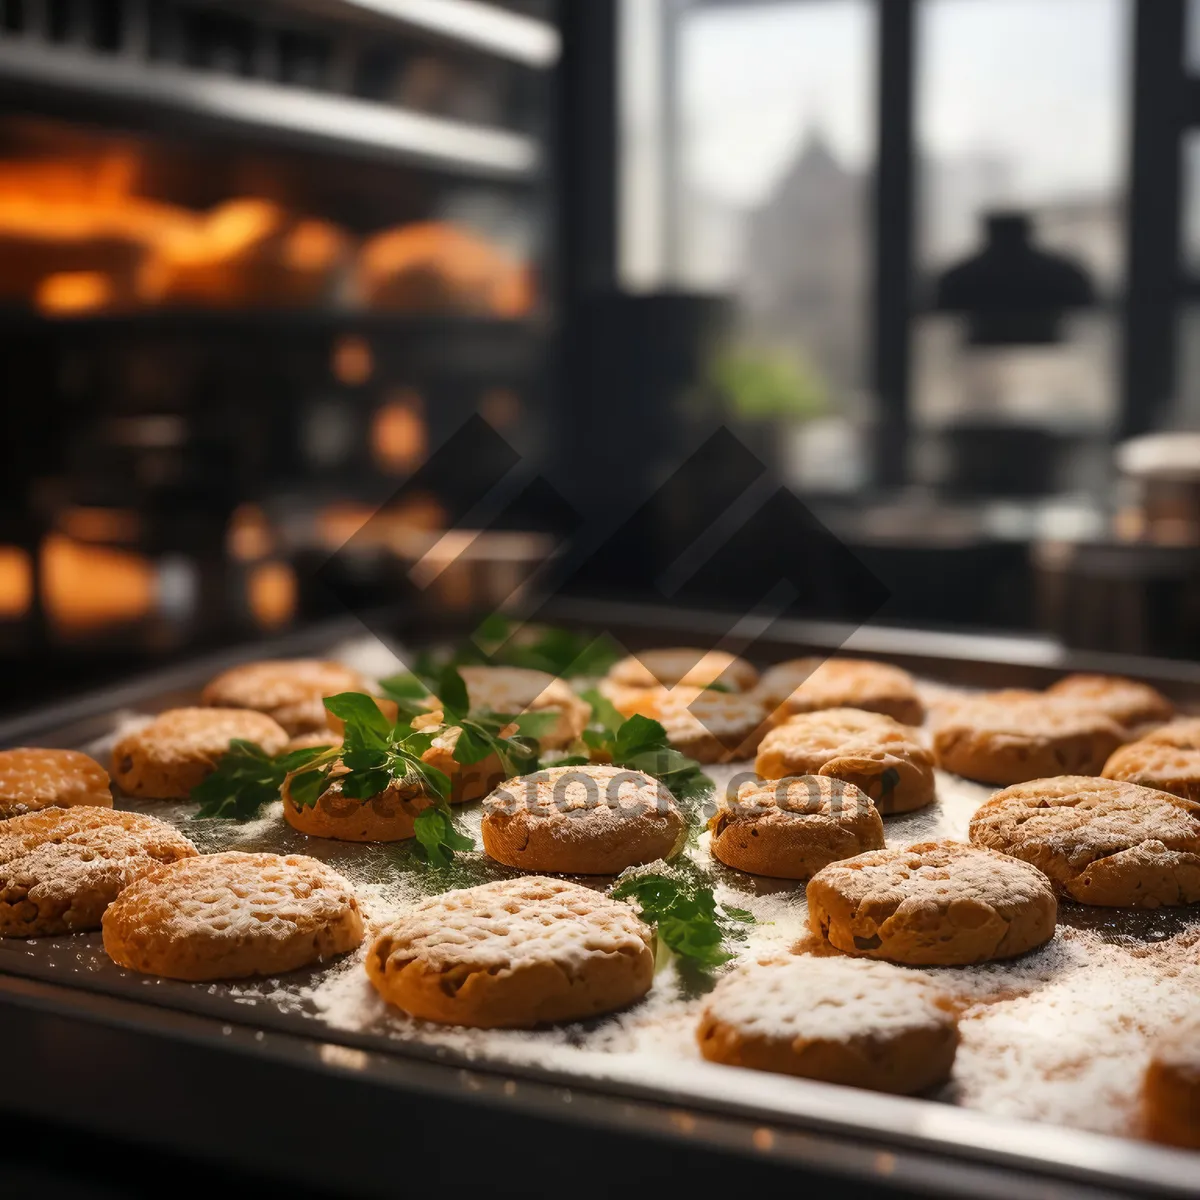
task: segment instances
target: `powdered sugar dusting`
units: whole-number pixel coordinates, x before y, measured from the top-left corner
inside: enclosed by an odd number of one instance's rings
[[[1152,1039],[1200,1009],[1200,910],[1134,914],[1061,905],[1059,932],[1046,946],[1015,960],[968,968],[925,968],[920,974],[951,1001],[960,1018],[961,1043],[951,1082],[936,1099],[999,1116],[1018,1117],[1124,1135],[1135,1134],[1137,1095]],[[778,1096],[786,1109],[789,1089],[815,1086],[787,1079],[766,1080],[700,1060],[694,1029],[714,983],[667,964],[642,1002],[603,1019],[530,1032],[456,1029],[418,1022],[385,1005],[366,977],[363,948],[314,969],[233,984],[192,985],[117,973],[92,935],[0,943],[0,969],[29,970],[158,1002],[229,1013],[263,1025],[308,1021],[331,1039],[523,1068],[564,1072],[582,1078],[697,1091],[712,1096]],[[359,845],[305,838],[283,822],[277,803],[249,823],[190,820],[194,805],[117,798],[120,807],[153,814],[179,826],[203,852],[236,848],[312,855],[353,879],[371,934],[432,894],[514,875],[479,852],[462,854],[445,870],[431,868],[418,861],[410,845]],[[711,860],[705,833],[687,853],[712,882],[718,901],[750,910],[757,920],[737,948],[739,963],[811,948],[804,890],[791,882],[744,876]],[[966,841],[971,817],[993,790],[937,772],[937,802],[922,811],[884,818],[888,847],[946,838]],[[339,648],[335,656],[369,675],[387,675],[397,661],[371,638]],[[753,776],[749,763],[706,767],[720,793]],[[112,736],[84,748],[104,762],[114,740],[147,718],[123,713]],[[455,816],[479,845],[482,807],[476,804],[457,807]],[[958,693],[920,680],[921,698],[935,710]],[[601,890],[606,880],[586,880]]]

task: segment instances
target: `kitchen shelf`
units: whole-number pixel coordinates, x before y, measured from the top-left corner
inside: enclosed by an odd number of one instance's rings
[[[0,39],[0,90],[8,100],[69,101],[75,113],[115,110],[133,114],[139,122],[177,131],[181,122],[321,152],[397,162],[453,175],[512,182],[532,180],[540,164],[540,150],[534,139],[517,134],[331,94],[93,54],[24,39]]]
[[[550,23],[479,0],[289,0],[289,8],[408,33],[437,43],[491,56],[534,69],[547,69],[557,61],[561,48],[558,30]]]

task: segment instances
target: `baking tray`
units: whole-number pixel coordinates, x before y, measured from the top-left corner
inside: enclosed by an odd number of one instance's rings
[[[934,1098],[897,1098],[703,1063],[691,1045],[691,1028],[706,984],[668,972],[658,978],[650,998],[627,1014],[557,1030],[498,1034],[424,1027],[389,1010],[373,996],[357,958],[272,980],[234,984],[183,984],[124,972],[106,960],[96,935],[0,942],[0,982],[7,1004],[83,1015],[119,1012],[133,1026],[183,1020],[216,1040],[247,1037],[250,1055],[317,1053],[319,1066],[379,1081],[401,1073],[429,1072],[443,1091],[472,1092],[503,1108],[546,1102],[559,1111],[572,1104],[571,1119],[618,1127],[636,1110],[638,1130],[686,1144],[723,1145],[735,1153],[944,1194],[1009,1194],[1017,1176],[1049,1195],[1196,1194],[1198,1157],[1062,1124],[1014,1119],[1006,1109],[1028,1102],[1017,1078],[1015,1101],[980,1103],[963,1081]],[[1048,995],[1063,985],[1068,1006],[1034,1003],[1011,1014],[1009,1036],[1000,1021],[983,1048],[1004,1068],[1006,1054],[1067,1053],[1051,1070],[1072,1068],[1061,1025],[1071,1001],[1112,987],[1143,988],[1163,1013],[1200,997],[1200,956],[1187,962],[1187,945],[1200,913],[1125,914],[1063,905],[1056,943],[1012,966],[938,972],[956,993]],[[751,636],[759,659],[839,648],[904,662],[930,681],[996,685],[1041,682],[1063,670],[1102,666],[1162,685],[1186,707],[1200,703],[1200,675],[1187,664],[1076,659],[1040,639],[972,639],[913,631],[775,623]],[[266,646],[247,646],[0,726],[0,742],[100,747],[129,712],[147,713],[186,702],[211,675],[229,663],[267,654],[330,653],[372,665],[381,650],[357,622],[345,620]],[[188,821],[189,805],[140,805],[184,825],[203,850],[234,847],[303,851],[332,863],[357,882],[376,916],[411,897],[506,874],[483,858],[466,860],[447,873],[431,872],[413,861],[406,847],[365,847],[303,838],[272,815],[247,825]],[[630,646],[712,637],[725,631],[724,615],[575,604],[561,606],[557,618],[607,629]],[[784,947],[803,932],[803,901],[790,887],[713,868],[720,894],[760,915],[747,952]],[[966,822],[987,789],[940,776],[936,808],[888,821],[888,843],[905,844],[929,836],[964,836]],[[1080,1097],[1112,1080],[1112,1071],[1092,1080],[1086,1070],[1071,1081]],[[1116,1087],[1127,1095],[1131,1064],[1118,1065]],[[477,833],[478,805],[466,821]],[[1082,1110],[1073,1124],[1090,1123]]]

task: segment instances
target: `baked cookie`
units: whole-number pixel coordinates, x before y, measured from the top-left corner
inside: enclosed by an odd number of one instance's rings
[[[360,673],[333,661],[310,659],[283,659],[249,663],[234,667],[218,675],[202,690],[202,704],[219,707],[252,709],[272,717],[287,733],[294,735],[327,728],[327,714],[323,702],[324,697],[344,692],[368,692],[368,682]]]
[[[153,870],[125,888],[105,912],[102,922],[104,949],[117,965],[150,974],[191,981],[239,978],[287,972],[354,949],[365,935],[362,915],[351,884],[330,867],[306,856],[231,851],[195,857]]]
[[[257,744],[268,756],[280,753],[289,741],[286,733],[270,716],[247,709],[182,708],[165,711],[146,725],[120,738],[113,748],[112,777],[125,793],[133,796],[161,799],[183,799],[214,770],[232,740],[243,739]]]
[[[885,846],[882,818],[871,800],[855,786],[833,778],[810,775],[802,777],[742,783],[735,796],[726,796],[709,822],[711,854],[719,861],[738,870],[771,877],[806,880],[830,863]]]
[[[453,756],[462,730],[456,725],[439,731],[428,750],[421,755],[423,761],[439,770],[450,779],[451,788],[448,800],[452,805],[481,799],[510,777],[499,756],[493,753],[477,762],[468,764],[459,763]],[[513,729],[504,733],[517,732]]]
[[[1151,908],[1200,902],[1200,804],[1130,783],[1080,776],[1061,776],[1010,787],[994,795],[980,807],[970,825],[970,841],[1032,863],[1052,881],[1061,896],[1089,905]]]
[[[1048,942],[1055,932],[1057,906],[1051,881],[1029,864],[993,851],[949,841],[920,843],[905,849],[880,849],[824,867],[808,884],[809,924],[814,933],[843,953],[918,966],[968,965],[1017,956]]]
[[[1124,781],[1167,792],[1185,799],[1200,802],[1200,719],[1186,719],[1163,726],[1140,739],[1117,749],[1106,762],[1102,773],[1105,778]]]
[[[777,723],[793,714],[835,708],[850,708],[885,714],[908,726],[920,725],[924,718],[924,707],[916,691],[913,679],[905,670],[880,662],[835,657],[825,659],[809,657],[784,662],[765,672],[759,686],[759,695]]]
[[[766,734],[759,747],[754,771],[762,778],[775,779],[796,775],[820,775],[839,779],[856,786],[871,797],[881,814],[909,812],[926,806],[934,800],[933,757],[918,741],[918,732],[885,715],[846,708],[836,708],[792,716]]]
[[[0,824],[0,937],[27,937],[100,928],[103,911],[125,887],[152,868],[197,854],[193,844],[173,827],[150,816],[98,807],[76,806],[68,809],[51,808],[22,815]]]
[[[309,836],[356,842],[389,842],[406,840],[415,836],[415,818],[435,802],[419,785],[394,781],[382,792],[365,800],[343,796],[340,782],[334,776],[326,789],[312,805],[299,805],[293,798],[290,786],[293,776],[288,776],[281,788],[284,820],[292,827]]]
[[[935,728],[933,742],[935,761],[944,770],[979,782],[1006,785],[1063,774],[1099,774],[1107,758],[1126,739],[1122,727],[1102,713],[1069,701],[1012,689],[972,696],[948,709]]]
[[[661,723],[673,748],[699,763],[717,763],[743,760],[752,756],[768,727],[764,708],[755,696],[683,685],[672,688],[659,687],[636,690],[621,698],[623,703],[612,702],[626,718],[638,713]]]
[[[958,1026],[946,999],[922,975],[883,963],[832,957],[799,957],[744,965],[721,980],[708,998],[696,1032],[701,1054],[710,1061],[891,1093],[914,1094],[948,1080],[958,1044]]]
[[[1174,710],[1170,701],[1153,687],[1127,678],[1095,674],[1072,674],[1060,680],[1046,690],[1046,695],[1053,698],[1069,700],[1103,713],[1128,731],[1136,731],[1164,723],[1172,718]]]
[[[611,667],[606,677],[611,684],[624,689],[672,688],[679,684],[702,688],[716,683],[734,692],[745,692],[754,687],[758,677],[756,669],[743,659],[724,651],[693,648],[669,648],[644,651],[621,660]]]
[[[1142,1094],[1142,1117],[1145,1136],[1154,1141],[1186,1149],[1200,1150],[1200,1023],[1194,1020],[1180,1025],[1159,1038],[1152,1047],[1151,1059],[1144,1078]]]
[[[609,766],[568,766],[552,768],[506,782],[486,797],[481,828],[484,851],[495,860],[520,870],[572,874],[616,874],[628,867],[671,856],[687,834],[685,822],[669,790],[654,778],[636,771]]]
[[[53,807],[69,807],[77,805],[111,808],[113,803],[108,774],[100,764],[86,754],[74,750],[31,748],[16,748],[0,751],[0,820]]]
[[[422,902],[379,934],[368,953],[365,967],[373,985],[385,1000],[415,1017],[435,1022],[486,1028],[531,1028],[544,1024],[585,1019],[625,1007],[643,996],[651,986],[654,966],[653,935],[630,905],[568,881],[527,876],[445,893]]]
[[[538,670],[512,667],[465,666],[460,668],[460,674],[467,688],[471,709],[506,714],[529,712],[557,711],[561,716],[554,726],[538,739],[542,749],[553,749],[565,747],[578,738],[591,716],[590,706],[563,680]]]

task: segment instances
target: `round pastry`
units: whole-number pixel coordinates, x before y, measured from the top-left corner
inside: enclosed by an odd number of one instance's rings
[[[331,868],[307,856],[230,852],[195,857],[153,870],[124,889],[104,914],[102,925],[105,951],[117,965],[150,974],[191,981],[239,978],[288,972],[355,949],[365,936],[362,915],[351,884]]]
[[[485,852],[497,861],[522,870],[574,874],[617,874],[625,868],[669,857],[681,844],[686,834],[686,824],[669,790],[654,778],[636,771],[609,766],[562,766],[505,782],[485,799],[481,830]]]
[[[112,773],[115,781],[128,795],[161,799],[183,799],[214,770],[232,740],[240,739],[256,743],[268,756],[280,753],[288,742],[287,734],[271,717],[248,709],[180,708],[165,711],[149,723],[119,739],[113,748]]]
[[[68,807],[79,805],[111,808],[113,803],[108,774],[100,764],[86,754],[74,750],[31,748],[16,748],[0,751],[0,820],[53,807]]]
[[[935,729],[933,741],[935,761],[944,770],[980,782],[1005,785],[1062,774],[1098,774],[1110,754],[1125,740],[1124,729],[1104,714],[1068,701],[1015,690],[974,695],[949,708]]]
[[[1048,942],[1055,932],[1057,908],[1052,882],[1033,866],[999,853],[948,840],[869,852],[825,867],[808,884],[809,923],[812,931],[843,953],[917,966],[967,965],[1017,956]]]
[[[526,668],[479,666],[463,666],[459,672],[467,688],[471,709],[514,715],[525,712],[557,711],[561,717],[550,730],[540,736],[538,740],[543,749],[563,748],[578,738],[591,716],[590,706],[572,691],[566,682],[545,672]]]
[[[834,708],[850,708],[886,714],[907,725],[920,725],[924,718],[924,707],[916,692],[912,677],[902,669],[880,662],[833,657],[826,659],[810,657],[783,662],[765,672],[759,686],[759,693],[777,723],[792,714]]]
[[[1179,1025],[1157,1039],[1152,1048],[1151,1059],[1144,1078],[1142,1094],[1142,1113],[1144,1134],[1152,1140],[1185,1149],[1200,1150],[1200,1022],[1193,1020]]]
[[[214,678],[203,690],[200,701],[206,705],[228,708],[245,708],[264,713],[271,717],[288,733],[294,735],[327,728],[327,714],[323,702],[323,697],[344,692],[366,692],[369,684],[360,673],[333,661],[309,659],[292,659],[255,662],[233,667]]]
[[[744,660],[724,651],[693,648],[651,649],[625,658],[611,667],[606,678],[617,687],[629,689],[644,689],[662,686],[672,688],[679,684],[701,688],[717,683],[731,691],[744,692],[754,687],[758,677],[755,668]]]
[[[711,852],[718,861],[739,870],[771,877],[806,880],[832,862],[884,847],[883,821],[871,800],[855,786],[833,778],[810,775],[804,777],[742,783],[735,798],[726,796],[709,823]]]
[[[300,805],[293,797],[290,784],[295,775],[289,775],[281,787],[284,820],[295,829],[309,836],[356,842],[389,842],[407,840],[415,835],[414,823],[417,816],[434,802],[419,785],[392,781],[384,791],[367,799],[345,797],[335,775],[313,805]]]
[[[772,779],[795,775],[820,775],[839,779],[856,786],[871,797],[879,811],[886,814],[909,812],[926,806],[934,800],[933,757],[919,742],[917,732],[882,714],[839,708],[794,715],[765,735],[759,748],[754,770],[761,778]]]
[[[626,718],[636,713],[661,722],[673,748],[699,763],[715,763],[744,760],[753,755],[767,727],[765,710],[756,697],[706,688],[679,685],[670,689],[663,687],[634,690],[619,698],[624,703],[613,702]]]
[[[945,998],[922,975],[883,963],[832,957],[798,957],[780,961],[746,964],[721,980],[709,997],[696,1032],[702,1056],[711,1061],[897,1094],[918,1093],[948,1080],[958,1044],[958,1026]]]
[[[643,996],[651,986],[654,966],[653,935],[631,906],[569,881],[527,876],[445,893],[424,901],[380,933],[367,954],[366,969],[372,983],[385,1000],[415,1017],[436,1022],[487,1028],[529,1028],[549,1023],[585,1019],[625,1007]]]
[[[1121,677],[1093,674],[1072,674],[1061,679],[1046,690],[1046,696],[1072,701],[1105,714],[1129,732],[1170,721],[1174,711],[1172,704],[1165,696],[1149,685]]]
[[[77,806],[68,809],[52,808],[19,816],[0,824],[0,937],[27,937],[100,928],[102,914],[122,889],[152,868],[197,854],[193,845],[173,827],[150,816],[97,807]]]
[[[1108,759],[1102,773],[1105,778],[1124,781],[1167,792],[1185,799],[1200,802],[1200,719],[1186,719],[1165,725],[1140,739],[1117,749]]]
[[[450,779],[451,787],[448,799],[451,804],[465,803],[483,798],[510,777],[497,754],[491,753],[478,762],[467,764],[460,763],[453,757],[462,729],[453,725],[438,732],[428,750],[421,755],[423,761],[441,771]]]
[[[1080,776],[1061,776],[1010,787],[994,795],[979,808],[969,827],[972,842],[1029,862],[1050,878],[1061,896],[1089,905],[1151,908],[1200,902],[1200,804],[1130,783]]]

